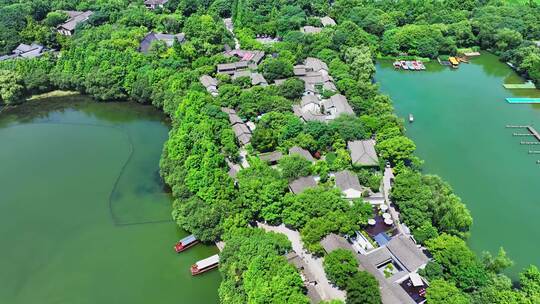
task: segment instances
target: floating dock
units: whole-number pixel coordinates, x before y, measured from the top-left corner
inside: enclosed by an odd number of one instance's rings
[[[506,100],[508,103],[517,104],[536,104],[540,103],[540,98],[506,98]]]
[[[537,87],[531,82],[526,82],[528,83],[520,84],[503,84],[503,87],[507,89],[534,89]]]
[[[531,126],[527,126],[527,128],[532,135],[540,142],[540,133],[537,132],[539,131],[537,131]]]

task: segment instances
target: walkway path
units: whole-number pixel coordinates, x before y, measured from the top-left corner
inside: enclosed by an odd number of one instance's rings
[[[288,228],[283,225],[277,226],[272,226],[258,222],[258,227],[265,230],[285,234],[292,243],[292,248],[305,263],[309,269],[308,269],[315,277],[318,284],[314,286],[323,300],[338,299],[345,300],[345,292],[337,288],[332,286],[326,277],[322,263],[324,259],[315,257],[305,251],[303,245],[299,232]]]
[[[234,31],[234,27],[233,23],[232,18],[224,18],[223,21],[227,29],[233,36],[233,38],[235,42],[235,49],[240,49],[240,45],[239,41],[236,37]]]
[[[399,212],[395,209],[394,205],[390,200],[389,196],[391,191],[392,186],[391,185],[391,181],[394,177],[394,175],[392,169],[393,168],[385,167],[383,178],[383,188],[384,196],[386,203],[389,207],[389,209],[390,213],[399,233],[400,234],[404,234],[404,230],[400,222],[399,216]]]

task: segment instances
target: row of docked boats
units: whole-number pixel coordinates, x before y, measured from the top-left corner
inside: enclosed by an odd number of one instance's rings
[[[197,275],[218,267],[219,263],[219,254],[214,255],[199,261],[192,265],[190,269],[192,275]],[[192,247],[200,242],[194,235],[190,235],[180,240],[174,245],[174,249],[176,253],[182,252]]]
[[[409,70],[425,70],[426,68],[423,63],[424,62],[413,60],[415,61],[405,61],[401,60],[403,61],[395,61],[393,64],[394,68],[398,69]]]

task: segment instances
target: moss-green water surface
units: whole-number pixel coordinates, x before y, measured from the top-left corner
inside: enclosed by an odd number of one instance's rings
[[[79,95],[38,101],[0,113],[0,303],[18,304],[37,303],[43,304],[62,303],[78,304],[87,303],[216,303],[219,273],[215,271],[194,278],[188,268],[196,261],[216,253],[215,247],[198,245],[181,254],[173,253],[172,245],[186,234],[170,221],[171,199],[164,189],[159,177],[159,160],[163,144],[167,137],[168,125],[163,116],[153,108],[126,103],[94,103]]]
[[[537,238],[540,231],[540,198],[538,188],[540,181],[540,165],[535,162],[540,159],[540,154],[528,154],[529,150],[540,150],[540,145],[531,146],[520,145],[520,141],[535,141],[530,137],[516,137],[512,133],[527,133],[526,130],[508,129],[506,125],[534,125],[540,131],[540,105],[512,105],[505,102],[505,97],[540,97],[539,90],[508,90],[503,88],[502,83],[519,83],[524,81],[494,55],[486,54],[472,60],[470,64],[462,64],[455,70],[433,63],[428,64],[426,72],[397,71],[392,68],[391,62],[378,63],[376,78],[383,92],[391,96],[399,116],[407,121],[410,112],[416,120],[411,124],[407,123],[407,134],[417,143],[417,153],[425,162],[425,172],[439,175],[449,182],[471,211],[474,219],[469,242],[472,248],[479,253],[486,250],[496,253],[501,245],[516,263],[508,272],[515,279],[518,271],[530,264],[540,265],[540,243]]]

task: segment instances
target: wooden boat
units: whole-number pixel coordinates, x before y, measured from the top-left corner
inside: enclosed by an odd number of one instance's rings
[[[455,57],[449,57],[449,61],[452,65],[453,68],[457,68],[459,65],[459,60]]]
[[[214,255],[209,257],[205,259],[199,261],[192,265],[190,270],[193,276],[200,274],[215,268],[218,267],[219,263],[219,256],[220,255],[216,254]]]
[[[175,244],[174,249],[177,253],[181,252],[199,243],[199,241],[194,235],[190,235],[180,240]]]
[[[414,122],[414,118],[413,114],[409,114],[409,121],[410,123]]]
[[[404,70],[408,70],[409,69],[408,66],[405,61],[400,61],[401,66]]]

